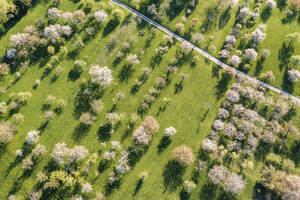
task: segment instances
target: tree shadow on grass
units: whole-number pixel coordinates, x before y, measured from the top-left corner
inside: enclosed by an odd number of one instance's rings
[[[107,141],[109,140],[111,136],[110,131],[111,131],[111,127],[107,124],[103,125],[102,125],[99,129],[97,133],[98,133],[99,140],[102,141]]]
[[[265,58],[263,57],[261,57],[257,62],[256,64],[255,73],[256,76],[260,75],[261,71],[263,68],[263,63],[265,62]]]
[[[103,35],[102,36],[103,38],[107,36],[109,34],[118,26],[119,22],[119,21],[112,19],[107,23],[107,24],[103,31]]]
[[[261,18],[263,22],[266,22],[270,17],[272,13],[272,9],[266,8],[262,11],[261,16]]]
[[[280,10],[280,11],[284,9],[287,5],[287,1],[285,0],[277,0],[277,6]]]
[[[169,137],[165,136],[163,136],[162,139],[161,138],[159,145],[158,143],[157,149],[158,153],[162,153],[168,146],[169,144],[170,146],[171,141]]]
[[[218,83],[216,87],[217,90],[215,94],[217,96],[217,100],[219,100],[224,94],[228,89],[228,84],[230,80],[229,80],[226,78],[222,77],[222,78]]]
[[[217,187],[212,184],[213,183],[208,183],[208,182],[204,184],[201,189],[200,194],[200,198],[198,199],[214,199],[217,195]]]
[[[68,74],[68,79],[72,81],[76,81],[79,77],[80,79],[81,73],[81,72],[75,70],[71,70]]]
[[[132,75],[132,73],[136,70],[132,69],[133,68],[129,65],[124,65],[118,75],[118,77],[122,83],[123,82],[125,81],[127,82]]]
[[[231,16],[230,14],[231,6],[227,6],[229,7],[220,15],[219,20],[219,29],[223,29],[227,24],[229,21]]]
[[[182,177],[185,171],[185,167],[179,164],[177,161],[174,160],[170,161],[169,161],[165,167],[163,174],[165,190],[175,191],[181,184],[183,180],[182,181]]]
[[[88,125],[86,125],[82,123],[80,123],[77,127],[76,125],[73,135],[74,140],[78,141],[79,140],[83,138],[83,137],[87,135],[87,133],[90,129],[90,126]]]
[[[293,93],[294,89],[294,84],[288,80],[288,68],[286,68],[283,76],[282,85],[283,90],[289,93]]]
[[[118,189],[120,186],[121,182],[122,181],[118,180],[116,181],[112,184],[107,184],[105,187],[105,195],[108,196],[114,191],[112,190]]]
[[[106,160],[101,160],[98,167],[98,171],[101,173],[103,172],[110,167],[110,162]]]
[[[300,141],[296,141],[296,143],[295,141],[291,147],[290,155],[289,156],[291,160],[292,158],[293,162],[294,160],[297,166],[300,162],[300,153],[299,155],[300,149]]]
[[[133,195],[134,197],[136,195],[141,188],[143,184],[144,178],[140,178],[137,182]]]

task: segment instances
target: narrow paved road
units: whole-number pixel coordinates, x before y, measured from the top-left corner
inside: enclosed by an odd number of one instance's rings
[[[196,46],[173,32],[142,14],[132,8],[117,0],[112,0],[112,2],[135,14],[146,21],[153,25],[164,32],[172,36],[178,40],[182,42],[187,42],[194,50],[198,52],[206,58],[214,63],[224,69],[229,68],[233,69],[236,73],[241,75],[254,81],[255,81],[261,85],[275,92],[280,94],[285,95],[291,98],[295,98],[299,100],[300,102],[300,99],[297,97],[293,95],[275,87],[257,79],[257,78],[251,76],[235,68],[228,65],[217,59],[205,51]]]

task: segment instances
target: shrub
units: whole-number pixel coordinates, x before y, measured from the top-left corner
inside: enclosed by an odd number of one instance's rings
[[[39,138],[39,131],[35,130],[31,130],[33,131],[29,131],[27,134],[26,141],[27,144],[33,144],[38,142]]]
[[[243,180],[242,176],[238,175],[237,174],[232,172],[233,173],[228,174],[227,177],[224,182],[224,190],[231,193],[238,194],[243,190],[246,184],[247,183]]]
[[[227,168],[225,166],[219,165],[221,166],[215,165],[214,164],[213,168],[210,169],[208,173],[208,176],[211,182],[215,185],[221,183],[223,183],[227,176],[229,172]]]
[[[5,63],[1,63],[0,66],[0,78],[7,75],[9,72],[9,65]]]

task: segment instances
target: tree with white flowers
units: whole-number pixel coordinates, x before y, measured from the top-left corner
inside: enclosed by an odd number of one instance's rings
[[[215,185],[221,183],[223,183],[227,176],[229,172],[227,168],[225,166],[219,165],[214,165],[213,168],[210,169],[208,173],[208,176],[211,182]]]
[[[257,56],[257,51],[256,53],[255,49],[251,48],[250,49],[246,49],[245,51],[244,58],[250,61],[252,61],[256,60]]]
[[[235,36],[231,35],[227,35],[229,36],[225,36],[227,37],[225,39],[226,43],[232,44],[235,44],[236,43],[236,39]]]
[[[108,17],[107,13],[105,11],[101,10],[98,10],[94,12],[93,16],[97,22],[102,23],[106,21],[107,21]]]
[[[47,14],[47,18],[50,20],[58,20],[61,16],[61,11],[54,7],[50,7],[52,8],[49,8]]]
[[[97,65],[94,65],[90,68],[89,73],[92,78],[92,82],[99,85],[104,87],[110,85],[114,79],[113,80],[112,73],[112,72],[107,66],[103,67],[102,68]]]
[[[220,57],[225,59],[229,57],[230,57],[230,52],[228,50],[224,49],[219,52]]]
[[[246,183],[243,179],[241,175],[237,175],[236,173],[232,172],[228,174],[227,177],[224,182],[224,186],[223,186],[225,191],[228,192],[236,194],[239,194],[244,188],[246,184]]]
[[[18,34],[11,35],[10,38],[11,46],[14,48],[20,48],[24,46],[27,42],[28,41],[27,39],[29,35],[30,34],[24,33],[16,33]]]
[[[239,56],[235,55],[234,55],[230,58],[229,63],[230,64],[236,67],[241,63],[241,58]]]
[[[202,142],[202,148],[206,151],[211,152],[216,150],[217,149],[217,145],[215,141],[211,140],[206,138],[206,140],[205,138]]]
[[[11,141],[14,135],[17,130],[17,129],[14,125],[7,121],[2,121],[4,122],[0,122],[0,144],[5,144]]]
[[[27,134],[26,141],[26,143],[31,144],[37,143],[39,139],[39,131],[37,130],[31,130],[33,131],[29,131]]]
[[[179,164],[183,165],[187,165],[194,161],[194,156],[191,148],[186,146],[187,145],[183,145],[176,147],[172,152],[172,156]]]
[[[266,37],[266,34],[262,32],[258,27],[256,30],[251,33],[253,41],[258,44],[262,42]]]
[[[165,131],[165,135],[168,137],[175,135],[177,132],[177,130],[175,128],[171,126],[171,127],[166,128]]]
[[[226,95],[226,100],[227,100],[232,103],[235,103],[239,101],[240,100],[240,96],[239,92],[233,90],[230,90],[226,93],[227,97]]]
[[[293,83],[298,81],[298,80],[300,77],[300,72],[299,71],[295,69],[292,69],[288,71],[288,80]]]
[[[267,0],[266,7],[267,9],[271,9],[276,7],[277,4],[276,3],[274,0]]]
[[[140,61],[137,55],[135,54],[129,54],[126,59],[126,61],[127,61],[129,65],[135,65],[140,63]]]
[[[51,155],[54,161],[58,164],[63,164],[65,160],[65,157],[68,153],[69,149],[68,149],[66,144],[64,143],[57,143],[55,146]]]
[[[88,150],[83,146],[76,145],[76,146],[72,147],[74,148],[69,149],[67,156],[67,161],[70,163],[74,163],[74,162],[83,160],[88,154]]]

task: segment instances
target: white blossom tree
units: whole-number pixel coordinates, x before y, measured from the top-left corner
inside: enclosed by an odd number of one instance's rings
[[[298,81],[298,80],[300,77],[300,72],[299,71],[295,69],[292,69],[288,71],[288,80],[293,83]]]
[[[165,135],[168,137],[175,135],[177,132],[177,130],[175,128],[171,126],[171,127],[166,128],[165,131]]]
[[[39,131],[37,130],[31,130],[33,131],[29,131],[27,134],[26,141],[26,143],[31,144],[37,143],[39,139]]]
[[[106,21],[107,21],[108,17],[108,15],[105,11],[101,10],[98,10],[94,12],[93,16],[97,22],[102,23]]]
[[[217,149],[217,145],[215,141],[211,140],[206,138],[206,140],[205,138],[202,142],[202,148],[206,151],[211,152],[216,150]]]
[[[225,166],[219,165],[214,165],[213,168],[210,169],[208,173],[208,176],[211,182],[215,185],[221,183],[223,183],[227,176],[229,172],[227,168]]]
[[[90,68],[89,73],[92,78],[92,82],[99,85],[104,87],[110,85],[114,79],[113,79],[112,75],[112,71],[107,67],[102,67],[102,68],[97,65],[94,65]]]
[[[253,41],[258,44],[262,42],[266,37],[266,35],[267,34],[263,33],[259,28],[257,29],[251,33]]]
[[[245,51],[244,58],[248,60],[252,61],[256,60],[257,56],[257,51],[256,53],[255,49],[251,48],[250,49],[246,49]]]
[[[236,173],[232,172],[228,174],[227,177],[224,182],[224,186],[223,186],[225,191],[228,192],[236,194],[239,194],[244,188],[246,184],[246,183],[243,179],[241,175],[237,175]]]
[[[266,8],[270,9],[275,8],[277,4],[276,3],[274,0],[267,0],[266,7]]]
[[[229,60],[228,62],[230,62],[228,63],[236,67],[241,63],[241,58],[239,56],[235,55],[233,55]]]

